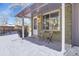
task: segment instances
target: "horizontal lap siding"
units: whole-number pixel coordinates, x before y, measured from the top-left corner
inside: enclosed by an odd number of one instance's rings
[[[71,44],[72,34],[71,36],[72,32],[72,5],[70,4],[66,4],[65,11],[65,35],[66,43],[67,43]]]

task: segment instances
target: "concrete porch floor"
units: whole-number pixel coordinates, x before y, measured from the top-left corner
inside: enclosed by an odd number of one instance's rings
[[[60,55],[61,57],[62,53],[61,55],[60,51],[59,51],[53,50],[59,48],[59,50],[60,50],[61,47],[59,46],[57,46],[61,44],[57,42],[51,43],[48,44],[47,42],[43,41],[44,42],[34,39],[36,38],[26,38],[23,40],[17,35],[19,34],[11,34],[13,35],[0,36],[0,55],[7,56],[59,56]],[[65,54],[68,55],[69,55],[69,53]],[[56,44],[57,44],[57,45],[56,45]]]

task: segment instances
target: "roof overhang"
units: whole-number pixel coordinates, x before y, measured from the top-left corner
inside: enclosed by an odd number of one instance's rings
[[[27,7],[17,14],[16,17],[27,17],[28,18],[32,16],[30,15],[29,17],[29,14],[33,13],[31,12],[38,9],[48,4],[44,3],[34,3],[29,7]]]
[[[35,3],[31,5],[31,7],[26,8],[16,15],[18,17],[32,17],[27,15],[30,14],[34,11],[37,10],[35,11],[39,12],[39,9],[49,4],[50,3]],[[58,5],[57,3],[53,3],[52,7],[54,8],[59,6],[56,6],[61,4],[59,3]],[[51,4],[52,4],[52,3],[51,2]]]
[[[33,4],[33,2],[31,5],[25,8],[15,16],[17,17],[21,17],[30,18],[32,16],[28,14],[31,14],[31,10],[32,12],[31,7]]]
[[[17,17],[31,17],[27,15],[27,14],[31,13],[31,9],[30,8],[26,8],[16,15]],[[27,15],[27,16],[26,15]]]

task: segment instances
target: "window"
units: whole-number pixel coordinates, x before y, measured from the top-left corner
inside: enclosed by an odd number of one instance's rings
[[[49,27],[49,21],[48,23],[49,18],[49,14],[45,15],[43,17],[43,29],[47,29],[48,31]]]
[[[60,29],[60,14],[59,13],[61,12],[57,11],[54,11],[56,12],[51,12],[45,15],[43,15],[43,28],[44,30],[48,30],[59,31]]]
[[[50,15],[50,19],[51,23],[50,24],[50,28],[54,30],[55,31],[61,30],[60,29],[60,20],[59,15],[60,17],[59,12],[54,12],[56,13],[51,13]]]
[[[37,18],[34,18],[34,29],[37,29]]]

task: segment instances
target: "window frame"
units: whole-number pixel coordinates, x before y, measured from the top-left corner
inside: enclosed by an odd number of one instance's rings
[[[57,30],[53,30],[52,28],[52,31],[60,31],[60,9],[56,9],[56,10],[51,11],[43,14],[43,17],[46,15],[49,15],[49,20],[51,20],[51,14],[54,13],[58,12],[58,29]],[[51,25],[49,23],[49,29],[44,28],[46,29],[43,28],[43,31],[51,31],[51,28],[50,29]],[[43,21],[46,21],[46,18],[45,20],[43,19]],[[43,23],[45,22],[42,22],[42,25],[44,25]],[[43,27],[44,26],[42,26],[42,27]]]

